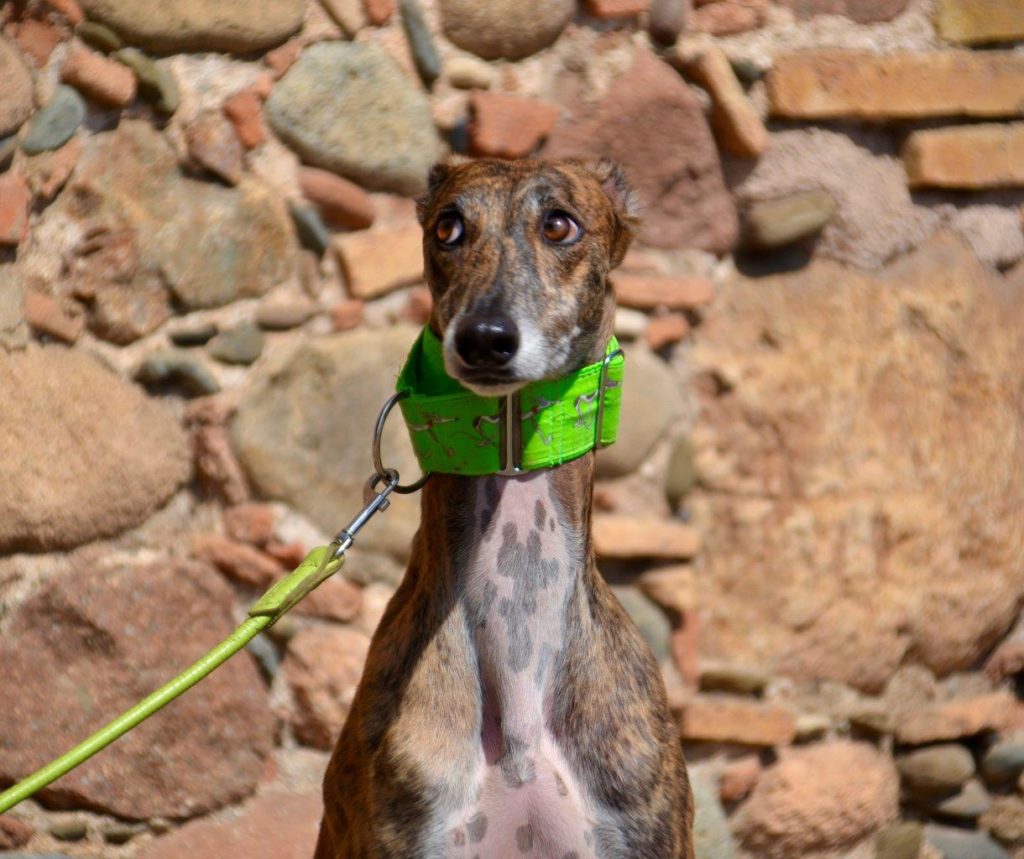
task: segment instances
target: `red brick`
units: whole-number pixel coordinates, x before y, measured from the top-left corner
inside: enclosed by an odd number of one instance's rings
[[[693,557],[699,552],[701,543],[699,534],[694,528],[681,522],[653,517],[638,517],[622,514],[609,514],[602,513],[594,516],[594,548],[597,555],[606,558],[638,558],[685,559]]]
[[[193,555],[208,562],[234,581],[256,588],[266,588],[286,571],[277,560],[253,547],[215,534],[206,534],[195,538],[192,547]]]
[[[697,696],[685,706],[680,717],[680,728],[683,739],[689,741],[728,743],[762,747],[783,746],[791,744],[796,734],[796,720],[792,712],[785,708],[771,704],[714,696]]]
[[[364,0],[364,5],[367,17],[372,25],[379,26],[385,24],[394,16],[396,9],[396,0]]]
[[[732,154],[744,158],[758,158],[768,147],[768,133],[763,123],[744,91],[725,53],[716,45],[711,45],[693,63],[689,64],[688,70],[709,93],[712,98],[712,127],[721,146]]]
[[[232,124],[239,140],[246,149],[253,149],[263,143],[265,136],[262,119],[262,100],[256,88],[250,88],[236,93],[227,99],[223,105],[224,114]]]
[[[26,19],[19,24],[14,39],[23,53],[30,57],[37,68],[45,66],[53,50],[62,39],[64,34],[61,29],[50,23],[32,19]]]
[[[417,223],[401,227],[363,231],[339,235],[334,238],[333,245],[341,261],[350,295],[355,298],[368,299],[377,297],[400,287],[413,284],[422,278],[423,265],[422,232]]]
[[[84,14],[79,4],[74,0],[46,0],[46,4],[56,12],[64,17],[67,22],[73,26],[81,24],[84,20]]]
[[[362,592],[360,588],[344,579],[336,576],[327,580],[305,598],[295,609],[299,615],[319,618],[339,622],[348,622],[357,617],[362,607]]]
[[[55,298],[35,290],[29,290],[25,292],[24,305],[25,321],[36,331],[67,343],[75,343],[85,328],[85,319],[83,315],[74,315],[67,312]]]
[[[365,229],[373,224],[375,217],[375,208],[372,198],[364,189],[351,181],[325,170],[309,167],[300,167],[298,176],[301,189],[306,198],[315,203],[324,215],[330,220],[341,226],[354,230]]]
[[[9,172],[0,176],[0,245],[18,245],[27,235],[29,219],[29,210],[31,203],[31,193],[28,183],[21,175]]]
[[[913,132],[908,138],[903,151],[903,157],[911,185],[918,187],[935,187],[980,190],[978,189],[1024,186],[1024,123],[1001,124],[987,123],[982,124]]]
[[[520,158],[531,154],[549,134],[558,120],[561,111],[557,105],[506,94],[476,91],[470,95],[470,144],[474,155],[505,158]]]
[[[80,91],[89,98],[101,104],[112,107],[124,107],[134,101],[137,91],[137,84],[135,74],[128,66],[103,56],[79,45],[72,45],[61,71],[62,80]]]
[[[656,275],[634,274],[620,274],[614,277],[614,287],[618,302],[625,306],[647,310],[663,307],[673,310],[695,309],[708,304],[714,299],[714,287],[710,280],[698,277],[686,278]]]
[[[988,43],[998,41],[1014,41],[1024,38],[1024,0],[940,0],[936,15],[936,28],[943,39],[965,44]]]
[[[302,42],[297,39],[293,39],[264,54],[264,62],[269,68],[274,79],[280,79],[296,60],[303,47]]]
[[[258,546],[264,546],[272,538],[275,521],[273,509],[267,505],[256,503],[246,503],[231,507],[224,511],[223,518],[224,527],[230,537],[238,541]]]
[[[644,333],[645,339],[651,349],[657,350],[681,341],[690,332],[690,325],[687,319],[683,314],[674,313],[655,317],[650,320]]]
[[[732,761],[725,765],[722,770],[719,784],[719,795],[721,800],[726,803],[733,803],[744,799],[755,787],[763,770],[759,757],[755,755],[748,755]]]

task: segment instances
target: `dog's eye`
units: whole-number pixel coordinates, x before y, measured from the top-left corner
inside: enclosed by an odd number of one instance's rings
[[[555,210],[545,214],[542,230],[544,237],[553,244],[565,245],[573,243],[580,236],[581,228],[567,213]]]
[[[456,244],[464,234],[464,225],[461,216],[456,213],[452,212],[442,215],[437,222],[434,230],[436,238],[444,245],[451,246]]]

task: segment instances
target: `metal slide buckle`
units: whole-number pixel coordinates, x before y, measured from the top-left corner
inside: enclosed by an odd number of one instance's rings
[[[500,427],[499,456],[500,470],[496,473],[503,476],[513,476],[526,473],[522,466],[522,427],[521,402],[519,392],[517,391],[503,397]]]
[[[617,349],[607,354],[602,364],[600,383],[598,390],[596,418],[595,423],[595,449],[602,449],[610,445],[602,443],[601,439],[603,427],[605,400],[605,395],[608,388],[608,370],[611,363],[615,358],[624,354],[622,349]]]

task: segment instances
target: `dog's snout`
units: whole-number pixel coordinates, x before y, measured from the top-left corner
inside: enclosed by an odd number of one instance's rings
[[[518,328],[512,319],[506,316],[474,316],[465,317],[459,324],[456,330],[454,343],[457,354],[466,366],[474,368],[496,368],[505,366],[511,362],[519,348],[520,337]]]

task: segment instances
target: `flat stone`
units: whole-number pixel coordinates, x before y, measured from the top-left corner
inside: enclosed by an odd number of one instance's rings
[[[84,21],[76,27],[75,34],[86,44],[95,49],[108,54],[120,49],[124,44],[122,39],[110,28],[103,24],[93,21]]]
[[[162,63],[158,63],[133,47],[119,49],[114,55],[115,59],[129,68],[135,73],[139,94],[159,112],[166,115],[171,115],[175,113],[180,103],[180,91],[177,81],[169,67]]]
[[[696,578],[692,565],[686,564],[672,564],[665,566],[660,566],[649,569],[642,573],[638,582],[643,591],[653,600],[668,611],[680,615],[684,615],[695,610],[698,604]]]
[[[290,640],[283,665],[283,674],[292,693],[295,706],[289,718],[299,742],[329,751],[333,747],[352,703],[369,648],[370,638],[364,634],[348,627],[311,627],[301,631]]]
[[[246,322],[221,332],[208,343],[208,350],[211,356],[224,363],[240,365],[248,365],[256,361],[262,353],[264,344],[264,336],[258,325]]]
[[[120,345],[131,343],[155,331],[170,318],[171,311],[166,291],[159,278],[141,276],[129,285],[109,285],[99,290],[90,308],[88,323],[90,330],[101,338]]]
[[[656,351],[668,348],[683,340],[691,330],[691,326],[686,316],[681,313],[669,313],[652,317],[644,330],[644,338],[649,348]]]
[[[277,84],[266,104],[267,119],[278,135],[308,163],[344,175],[366,188],[414,195],[425,190],[427,169],[440,157],[440,145],[425,95],[413,87],[398,66],[382,49],[373,44],[332,42],[310,45]],[[336,117],[345,116],[347,121],[339,124]]]
[[[1005,41],[1014,41],[1024,38],[1024,2],[1020,0],[940,0],[936,10],[935,23],[940,37],[948,41],[966,44],[981,44]]]
[[[618,303],[625,306],[645,310],[651,310],[661,307],[672,310],[689,310],[698,309],[707,305],[713,301],[715,294],[714,285],[709,279],[697,277],[675,277],[660,275],[632,274],[619,273],[614,276],[613,283]]]
[[[750,31],[762,25],[764,17],[764,8],[766,4],[762,2],[745,2],[745,0],[719,0],[719,2],[711,2],[700,5],[690,13],[690,24],[693,31],[719,37],[733,35]]]
[[[20,144],[23,151],[31,155],[56,149],[64,145],[80,126],[85,117],[86,108],[81,96],[71,87],[60,85],[56,89],[51,100],[34,115],[28,124],[28,129]]]
[[[19,128],[32,113],[34,106],[33,87],[31,75],[16,48],[5,39],[0,38],[0,79],[4,80],[4,86],[0,94],[0,138],[11,134]]]
[[[401,18],[415,66],[423,82],[429,87],[440,77],[442,68],[441,61],[431,32],[428,26],[419,0],[400,0]]]
[[[445,70],[448,81],[453,87],[469,90],[487,90],[493,85],[496,75],[495,69],[490,64],[471,56],[455,56],[446,63]]]
[[[701,667],[700,682],[700,690],[706,692],[725,692],[742,695],[755,696],[760,696],[771,681],[771,676],[757,669],[742,666],[726,665],[705,665]]]
[[[243,155],[243,147],[232,125],[220,111],[210,110],[200,114],[185,128],[185,137],[189,153],[193,160],[231,185],[237,185],[241,179],[244,168]]]
[[[79,817],[53,821],[48,827],[49,834],[60,841],[71,842],[76,842],[85,838],[88,833],[88,823]]]
[[[197,359],[186,352],[175,350],[160,350],[150,353],[143,359],[136,371],[134,378],[143,385],[158,392],[167,392],[171,391],[191,397],[207,396],[220,391],[220,386],[213,374]]]
[[[787,857],[837,851],[850,847],[897,818],[899,810],[899,784],[891,759],[868,744],[834,740],[811,747],[783,750],[779,762],[765,771],[747,802],[737,823],[738,836],[743,846],[757,855]]]
[[[6,676],[20,691],[5,709],[9,717],[0,732],[2,778],[20,778],[59,754],[179,672],[235,628],[232,590],[210,568],[166,558],[148,565],[85,565],[72,576],[56,576],[13,611],[0,646]],[[273,744],[275,726],[262,685],[251,661],[243,656],[229,661],[157,718],[150,719],[39,795],[44,804],[102,811],[131,821],[155,817],[188,818],[239,800],[254,790]],[[131,456],[134,449],[124,444],[119,453]],[[65,707],[70,689],[77,705]],[[61,472],[67,477],[67,459],[60,458]],[[117,485],[123,497],[126,482],[122,476]],[[111,474],[103,473],[108,494]],[[77,484],[65,480],[64,491]],[[120,424],[125,413],[114,412]],[[94,458],[91,467],[102,474]]]
[[[579,113],[579,119],[568,113],[554,129],[544,151],[547,156],[607,156],[620,163],[635,191],[644,215],[640,236],[647,245],[674,249],[690,247],[722,254],[732,249],[738,237],[738,220],[732,198],[725,186],[718,151],[699,100],[676,72],[647,49],[637,49],[631,68],[614,79],[605,96],[593,109]]]
[[[987,833],[966,831],[961,829],[933,824],[926,824],[924,828],[924,836],[926,843],[937,851],[945,859],[1010,859],[1010,855],[995,842],[991,838]]]
[[[248,390],[230,427],[234,445],[251,480],[263,498],[283,500],[329,533],[335,533],[352,510],[353,499],[359,499],[368,474],[367,441],[384,399],[393,391],[394,381],[419,330],[408,325],[370,331],[363,329],[304,341],[281,361],[257,369],[251,376]],[[418,498],[404,496],[394,498],[386,516],[379,517],[360,537],[360,546],[404,558],[418,520]],[[404,479],[410,479],[419,472],[402,422],[391,420],[385,431],[383,445],[385,463],[398,469]],[[337,396],[324,396],[325,391],[340,392]]]
[[[670,560],[688,559],[699,553],[701,543],[699,533],[690,526],[681,522],[651,517],[635,517],[624,514],[601,514],[594,515],[594,549],[600,558],[658,558]]]
[[[957,792],[975,775],[975,765],[969,750],[957,744],[941,744],[919,749],[897,759],[897,765],[904,784],[912,796],[928,800]]]
[[[781,0],[781,4],[792,9],[798,18],[804,19],[822,14],[841,15],[863,24],[887,21],[891,20],[904,11],[908,4],[908,0]]]
[[[301,326],[317,313],[319,307],[311,302],[264,302],[257,311],[256,321],[261,329],[274,331],[288,330]]]
[[[125,823],[118,821],[111,821],[102,825],[101,832],[104,842],[109,844],[122,845],[127,843],[144,830],[141,826]]]
[[[606,19],[613,19],[634,17],[647,11],[651,0],[586,0],[585,5],[586,11],[597,18]]]
[[[909,745],[922,745],[935,742],[968,738],[984,732],[1011,728],[1024,722],[1024,706],[1010,693],[1000,691],[972,698],[953,701],[929,707],[916,708],[899,719],[896,732],[896,741]]]
[[[307,859],[314,854],[323,804],[318,793],[296,794],[266,792],[242,808],[240,814],[222,818],[208,818],[191,822],[142,846],[137,859],[223,859],[227,857],[245,857],[249,859]]]
[[[405,226],[337,235],[332,243],[341,263],[350,296],[361,299],[371,299],[423,279],[422,229],[414,223]]]
[[[7,171],[13,162],[13,158],[18,148],[17,138],[14,134],[5,138],[0,138],[0,173]]]
[[[745,93],[724,51],[716,45],[710,45],[689,68],[690,72],[712,97],[711,125],[722,147],[739,158],[757,158],[766,150],[769,140],[768,133],[760,117]]]
[[[89,138],[68,188],[55,205],[63,214],[87,228],[94,224],[127,231],[136,245],[139,268],[159,274],[181,307],[192,309],[218,306],[240,298],[259,296],[291,275],[295,242],[281,196],[248,176],[235,189],[182,177],[172,148],[149,123],[124,119],[115,131],[101,133]],[[80,199],[89,199],[89,206],[78,205]]]
[[[483,4],[475,0],[441,0],[439,6],[445,35],[457,46],[488,60],[501,59],[517,60],[531,55],[553,43],[565,27],[573,14],[575,3],[571,0],[493,0]]]
[[[932,187],[977,190],[992,188],[1024,186],[1024,123],[997,124],[986,123],[976,125],[939,129],[913,131],[907,139],[902,154],[910,183],[914,187]]]
[[[25,294],[24,315],[25,320],[34,331],[61,342],[70,344],[76,342],[85,328],[85,318],[80,314],[71,313],[63,302],[45,293],[30,288]]]
[[[880,830],[875,839],[875,859],[919,859],[920,854],[924,839],[923,825],[915,822],[902,822],[892,824]]]
[[[170,340],[177,346],[187,347],[204,345],[218,333],[218,326],[212,322],[201,322],[203,323],[187,324],[169,332]]]
[[[682,501],[693,488],[696,482],[696,472],[694,462],[694,450],[692,441],[687,435],[679,438],[673,446],[665,476],[665,490],[667,499],[672,507],[678,507]]]
[[[1024,743],[1012,740],[1000,740],[991,746],[982,757],[980,769],[986,783],[995,786],[1002,786],[1015,783],[1024,771]]]
[[[746,239],[753,247],[772,248],[784,246],[818,234],[833,218],[837,210],[837,203],[827,191],[821,189],[809,190],[778,198],[755,201],[748,208],[745,215]]]
[[[159,53],[182,53],[208,51],[243,53],[264,50],[282,42],[302,25],[303,5],[301,0],[221,0],[214,5],[200,0],[79,0],[88,17],[112,28],[128,43]]]
[[[924,805],[933,817],[971,825],[980,817],[992,807],[992,798],[979,781],[972,779],[966,783],[958,793],[952,796],[942,798]]]
[[[20,174],[6,173],[0,176],[0,246],[18,246],[27,237],[32,197],[31,190],[26,180]]]
[[[469,128],[471,150],[475,155],[511,159],[526,157],[533,152],[550,133],[562,112],[557,105],[507,94],[480,91],[472,93],[469,100],[471,118]]]
[[[307,167],[300,167],[298,175],[300,186],[305,197],[316,205],[328,220],[348,229],[356,230],[369,228],[373,224],[376,215],[375,206],[370,195],[358,185],[328,171]]]
[[[94,101],[106,106],[115,107],[124,107],[134,101],[137,91],[137,84],[134,72],[123,64],[81,47],[72,47],[61,69],[61,79]]]
[[[1024,96],[1024,56],[1010,52],[933,51],[929,52],[880,54],[849,50],[827,49],[778,56],[767,80],[770,107],[773,115],[791,119],[826,119],[849,118],[869,120],[918,119],[953,116],[980,117],[1018,116]]]
[[[691,699],[684,707],[680,719],[680,730],[683,741],[725,743],[763,747],[785,746],[791,744],[795,736],[795,719],[791,711],[785,707],[739,698],[705,695],[701,695]]]

